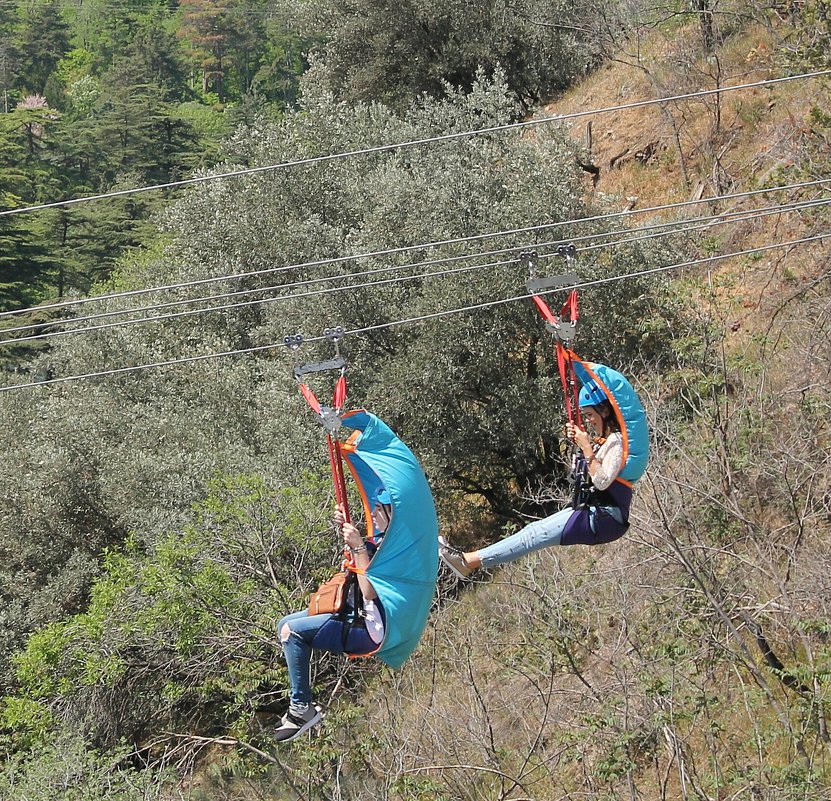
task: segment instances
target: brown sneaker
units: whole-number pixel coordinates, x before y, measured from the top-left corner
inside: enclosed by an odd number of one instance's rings
[[[466,579],[473,570],[466,562],[463,551],[449,544],[443,536],[438,536],[439,550],[439,556],[442,561],[459,579]]]

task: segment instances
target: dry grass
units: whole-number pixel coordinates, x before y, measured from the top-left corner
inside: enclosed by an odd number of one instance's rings
[[[665,112],[655,106],[616,111],[568,122],[572,137],[584,144],[587,120],[592,122],[592,162],[601,169],[600,179],[594,191],[616,199],[619,206],[641,208],[689,199],[703,183],[705,196],[754,188],[774,173],[804,164],[806,139],[811,136],[808,118],[813,105],[829,98],[828,89],[815,79],[727,93],[722,96],[718,122],[713,97],[674,102]],[[761,80],[772,76],[770,58],[773,45],[769,32],[757,27],[732,37],[719,52],[720,78],[716,82],[713,66],[704,59],[692,62],[682,80],[665,66],[672,55],[669,42],[657,33],[644,49],[653,56],[643,59],[643,70],[624,63],[610,63],[544,109],[546,115],[565,114],[613,106],[644,99]],[[670,113],[676,124],[680,147],[676,143]],[[682,156],[689,181],[685,184],[681,167]],[[673,45],[683,47],[683,35],[679,35]],[[732,244],[742,244],[741,238],[733,237]],[[714,178],[716,156],[720,166]]]
[[[831,90],[827,81],[806,80],[728,93],[721,98],[718,121],[713,98],[677,102],[664,110],[655,106],[606,113],[568,123],[573,139],[585,144],[586,122],[592,120],[591,161],[602,170],[596,186],[586,175],[586,191],[615,209],[638,209],[780,184],[797,183],[822,177],[824,168],[813,163],[817,153],[829,148],[812,128],[811,111],[816,106],[831,107]],[[713,262],[706,269],[707,298],[719,301],[716,314],[734,347],[745,347],[764,330],[772,306],[811,285],[827,271],[820,244]],[[672,39],[657,30],[641,46],[639,66],[621,62],[611,62],[543,110],[546,115],[565,114],[716,87],[712,60],[690,58],[682,70],[672,59],[694,50],[689,31],[674,30]],[[831,213],[824,207],[814,211],[783,213],[712,228],[703,256],[742,251],[763,244],[793,240],[830,229]],[[775,47],[770,31],[756,25],[729,38],[718,51],[719,85],[746,83],[772,77],[772,57]],[[823,196],[822,188],[757,196],[716,205],[695,206],[679,214],[688,216],[753,209]],[[659,218],[672,219],[665,214],[632,217],[635,226]],[[694,302],[704,303],[702,293]]]

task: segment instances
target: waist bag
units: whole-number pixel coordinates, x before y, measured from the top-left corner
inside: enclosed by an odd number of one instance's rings
[[[338,573],[328,580],[320,585],[316,591],[311,594],[308,607],[308,615],[328,614],[339,613],[344,607],[353,574],[348,571]]]

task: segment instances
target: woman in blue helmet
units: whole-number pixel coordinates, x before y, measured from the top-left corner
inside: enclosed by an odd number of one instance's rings
[[[566,424],[566,436],[573,441],[586,460],[591,489],[587,502],[577,509],[566,508],[546,518],[532,522],[513,535],[480,550],[465,552],[450,545],[441,536],[439,553],[442,560],[458,578],[465,578],[474,570],[481,567],[487,568],[513,561],[527,554],[550,546],[578,544],[593,545],[611,542],[621,537],[628,527],[628,517],[632,494],[632,483],[620,475],[629,460],[630,423],[623,411],[632,411],[631,419],[637,423],[636,438],[642,445],[645,432],[645,419],[642,407],[628,381],[619,373],[604,366],[584,363],[580,372],[583,384],[578,398],[584,422],[599,435],[595,441],[585,429],[570,422]],[[625,401],[620,403],[608,386],[620,387]],[[642,472],[641,454],[636,454],[639,463],[633,467]]]
[[[310,667],[312,649],[354,655],[367,655],[376,651],[384,641],[385,617],[383,607],[369,579],[359,571],[357,578],[361,598],[347,598],[347,608],[343,613],[311,615],[305,610],[291,614],[280,620],[277,628],[286,661],[291,686],[289,709],[272,735],[277,741],[286,742],[295,738],[319,723],[322,718],[320,710],[312,702]],[[336,507],[335,521],[342,531],[345,547],[352,556],[356,567],[361,571],[366,571],[376,550],[376,544],[363,538],[358,529],[346,520],[342,507]],[[386,490],[378,488],[372,510],[372,525],[376,536],[383,536],[390,524],[392,517],[391,498]]]

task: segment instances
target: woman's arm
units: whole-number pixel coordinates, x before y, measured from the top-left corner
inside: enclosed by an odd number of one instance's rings
[[[365,542],[359,531],[352,523],[346,522],[345,515],[340,507],[336,507],[335,519],[342,531],[345,545],[351,553],[356,567],[364,571],[369,566],[370,560]],[[377,594],[371,583],[363,573],[358,573],[357,576],[360,589],[365,600],[373,600],[377,598]]]
[[[599,490],[603,490],[609,487],[617,477],[622,467],[622,440],[620,435],[612,434],[607,441],[608,447],[604,446],[602,459],[594,453],[591,440],[586,431],[568,422],[566,429],[568,435],[582,451],[587,463],[588,472],[594,486]]]
[[[589,470],[594,486],[599,490],[605,490],[613,483],[622,469],[623,453],[623,444],[621,434],[613,434],[608,437],[606,442],[589,462]]]

